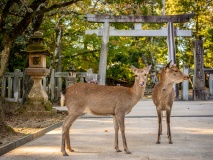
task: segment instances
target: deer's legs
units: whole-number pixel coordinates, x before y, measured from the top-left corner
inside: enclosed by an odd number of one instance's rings
[[[169,110],[167,110],[166,113],[167,127],[167,133],[169,140],[169,144],[172,144],[171,135],[170,125],[170,121],[171,109]]]
[[[74,151],[71,147],[70,143],[69,130],[71,129],[68,129],[66,135],[65,139],[67,147],[67,148],[70,152],[74,152]],[[70,128],[70,127],[69,126],[69,128]]]
[[[70,127],[72,124],[80,115],[73,114],[69,114],[66,118],[64,122],[63,121],[62,130],[62,138],[61,151],[63,155],[64,156],[68,156],[67,152],[66,154],[65,145],[65,140],[67,144],[67,147],[71,152],[72,150],[70,145],[69,132]]]
[[[119,150],[118,141],[118,136],[119,126],[115,116],[113,116],[113,120],[115,133],[115,143],[114,141],[115,148],[117,152],[121,152],[120,148]]]
[[[160,136],[162,133],[162,111],[161,110],[157,110],[158,118],[158,135],[156,144],[160,144]]]
[[[119,125],[122,137],[123,144],[124,150],[127,154],[131,154],[131,153],[128,148],[127,145],[125,134],[125,126],[124,122],[125,114],[118,114],[117,116],[116,114],[116,119]]]
[[[162,135],[162,123],[163,113],[162,111],[161,120],[160,131],[160,135]]]

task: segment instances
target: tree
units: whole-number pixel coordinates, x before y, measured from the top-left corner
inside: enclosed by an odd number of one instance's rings
[[[177,0],[179,1],[173,0],[167,0],[166,3],[166,14],[178,14],[191,13],[195,13],[195,17],[188,23],[187,23],[176,25],[178,27],[186,29],[191,29],[193,33],[193,34],[192,38],[177,38],[178,47],[177,50],[178,59],[182,64],[187,63],[190,67],[194,68],[192,49],[193,48],[192,43],[195,39],[202,39],[204,42],[204,63],[205,67],[213,67],[212,60],[213,62],[213,50],[212,46],[213,42],[213,38],[212,40],[213,34],[212,30],[213,24],[212,20],[213,18],[213,1],[209,0],[205,0],[201,1],[197,0]]]
[[[53,10],[71,5],[81,0],[71,0],[59,1],[39,0],[26,1],[18,0],[2,0],[0,3],[0,79],[2,79],[2,76],[6,68],[9,56],[10,51],[16,39],[20,36],[25,32],[27,31],[31,31],[32,32],[37,30],[40,26],[43,20],[45,14]],[[5,123],[3,116],[0,116],[0,123],[1,129],[8,127]],[[0,99],[0,115],[3,115],[2,103],[2,99]]]

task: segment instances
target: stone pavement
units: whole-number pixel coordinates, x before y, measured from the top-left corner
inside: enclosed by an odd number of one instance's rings
[[[163,134],[161,137],[161,144],[156,144],[157,136],[157,116],[154,104],[151,100],[141,100],[133,109],[131,113],[127,115],[125,120],[126,126],[126,137],[128,146],[132,154],[126,154],[123,152],[117,153],[114,149],[114,131],[112,119],[111,117],[98,117],[87,115],[85,115],[78,119],[73,125],[70,132],[71,142],[72,147],[76,151],[72,153],[68,152],[69,156],[67,157],[63,157],[60,151],[61,139],[61,127],[55,129],[47,133],[43,136],[32,141],[5,154],[0,156],[0,160],[66,160],[70,159],[75,160],[83,159],[88,160],[122,160],[126,159],[143,160],[213,160],[213,101],[175,101],[173,107],[171,121],[171,128],[173,144],[168,144],[168,139],[166,136],[166,125],[165,116],[163,119]],[[119,141],[120,149],[123,149],[121,137],[119,133]]]

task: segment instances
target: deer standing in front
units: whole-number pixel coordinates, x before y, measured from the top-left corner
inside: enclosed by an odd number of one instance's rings
[[[144,94],[145,89],[147,80],[147,75],[151,67],[150,65],[144,69],[138,69],[133,66],[132,65],[131,69],[135,76],[134,84],[131,88],[119,86],[106,86],[94,84],[84,83],[78,83],[74,85],[68,87],[61,95],[61,105],[63,105],[64,99],[66,105],[68,109],[68,115],[63,123],[62,130],[62,140],[61,151],[64,156],[68,156],[65,149],[65,143],[68,150],[72,152],[75,151],[71,148],[69,134],[69,130],[74,121],[80,116],[84,113],[91,113],[95,115],[101,115],[105,116],[108,115],[112,115],[113,119],[115,134],[115,140],[114,144],[117,152],[121,152],[118,145],[118,135],[119,127],[121,132],[124,150],[127,154],[131,154],[127,146],[125,134],[125,126],[124,119],[126,114],[130,113],[130,112],[137,102],[141,99]]]
[[[173,103],[175,95],[173,86],[174,86],[175,83],[179,83],[185,81],[183,80],[188,80],[188,76],[182,73],[176,65],[172,65],[170,60],[170,62],[166,65],[166,67],[162,69],[161,75],[161,79],[159,83],[155,85],[153,90],[152,93],[152,99],[156,107],[158,118],[158,133],[157,144],[160,144],[160,136],[162,133],[162,111],[166,111],[167,130],[167,134],[169,139],[169,143],[172,144],[172,141],[170,127],[170,117]]]

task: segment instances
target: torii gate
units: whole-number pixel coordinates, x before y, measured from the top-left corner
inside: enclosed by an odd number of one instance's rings
[[[168,54],[169,60],[172,60],[174,64],[176,60],[175,51],[175,47],[174,36],[191,36],[191,30],[184,30],[174,29],[173,23],[174,23],[188,22],[190,19],[196,15],[192,14],[175,15],[165,16],[131,16],[126,16],[120,15],[122,16],[100,15],[89,14],[87,15],[86,15],[88,22],[103,23],[103,28],[99,28],[98,30],[86,30],[86,34],[97,34],[98,36],[102,36],[102,41],[100,57],[99,70],[100,79],[99,82],[100,85],[105,85],[106,78],[107,56],[108,48],[109,36],[138,36],[136,37],[142,36],[140,37],[147,36],[167,36],[168,38],[168,43],[167,41],[168,49]],[[161,30],[142,30],[141,22],[156,23],[167,23],[167,27],[165,28],[161,28]],[[134,26],[134,30],[118,30],[110,29],[110,23],[135,23]]]

